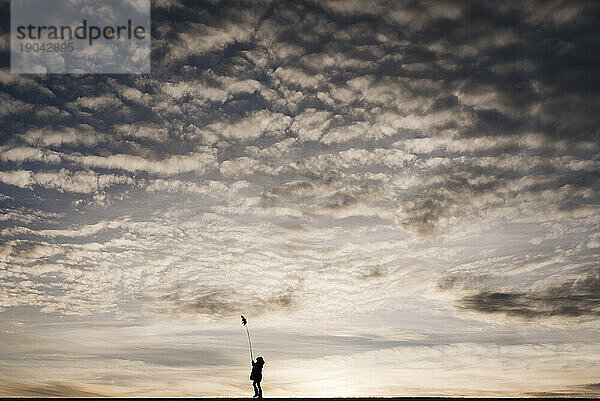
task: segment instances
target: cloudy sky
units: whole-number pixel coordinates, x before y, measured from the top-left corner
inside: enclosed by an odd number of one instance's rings
[[[266,396],[600,394],[600,142],[599,5],[592,1],[497,2],[353,1],[228,2],[156,1],[152,7],[152,75],[16,75],[9,72],[9,1],[1,0],[0,27],[0,395],[235,396],[251,394],[246,336],[239,322],[240,312],[248,316],[256,354],[265,357],[264,386]]]

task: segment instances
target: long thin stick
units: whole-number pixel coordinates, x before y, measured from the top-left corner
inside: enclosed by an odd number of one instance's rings
[[[248,327],[249,326],[245,325],[247,332],[249,344],[251,357],[251,360],[253,360],[253,355],[251,341]]]
[[[247,324],[247,319],[242,315],[241,314],[241,319],[242,325],[244,325],[246,329],[247,333],[250,351],[251,357],[252,362],[253,360],[253,355],[251,341],[249,331]]]

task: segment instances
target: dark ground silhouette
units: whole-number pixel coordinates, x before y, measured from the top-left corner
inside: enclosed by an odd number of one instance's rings
[[[561,395],[557,397],[550,394],[545,396],[521,397],[343,397],[321,398],[303,398],[299,397],[289,398],[268,398],[274,401],[292,400],[313,401],[404,401],[419,400],[424,401],[477,400],[487,400],[492,401],[507,400],[540,399],[573,400],[581,400],[600,399],[599,395],[593,395],[589,397],[570,397]],[[138,400],[179,400],[183,399],[192,400],[248,400],[252,398],[248,397],[224,397],[215,398],[187,397],[174,398],[176,397],[164,398],[140,397],[131,397],[127,398],[121,397],[104,397],[84,398],[76,397],[70,398],[66,397],[52,398],[56,400],[94,400],[129,401],[133,399]],[[0,400],[15,400],[34,399],[38,400],[41,398],[5,397],[0,397]]]

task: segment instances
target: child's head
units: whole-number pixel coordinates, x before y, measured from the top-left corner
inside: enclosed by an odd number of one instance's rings
[[[260,356],[259,356],[255,359],[257,359],[257,363],[258,362],[264,363],[264,359]]]

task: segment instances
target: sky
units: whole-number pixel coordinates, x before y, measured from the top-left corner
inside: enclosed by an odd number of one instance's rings
[[[152,3],[152,74],[137,75],[19,75],[9,73],[9,1],[0,0],[0,396],[239,396],[251,394],[250,357],[240,314],[247,316],[255,354],[267,360],[262,377],[265,396],[524,395],[600,395],[600,143],[599,4],[592,1],[280,1],[211,1],[157,0]]]

